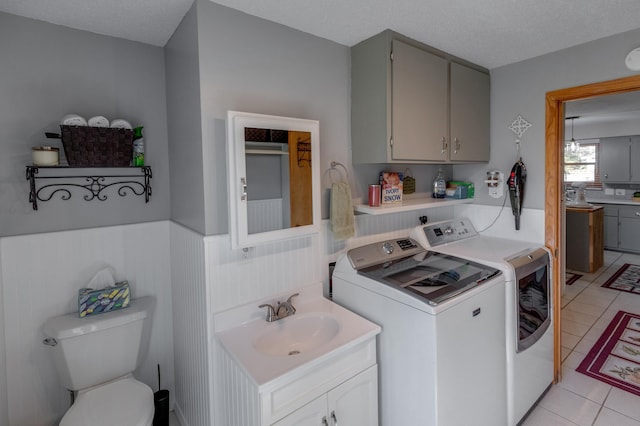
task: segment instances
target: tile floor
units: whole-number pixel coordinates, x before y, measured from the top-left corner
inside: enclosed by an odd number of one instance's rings
[[[605,265],[593,274],[586,274],[572,285],[566,287],[562,302],[562,338],[563,373],[561,382],[553,386],[525,420],[521,426],[640,426],[640,397],[611,386],[577,372],[575,370],[614,316],[620,310],[636,313],[640,313],[640,296],[600,287],[624,263],[640,264],[640,255],[635,255],[609,251],[605,251]]]

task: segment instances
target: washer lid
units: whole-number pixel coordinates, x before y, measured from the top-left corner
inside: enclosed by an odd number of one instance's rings
[[[435,306],[477,286],[500,274],[501,270],[453,256],[432,251],[424,251],[401,258],[360,269],[357,273],[423,300],[431,306]]]
[[[77,426],[81,425],[110,426],[116,425],[125,426],[148,426],[152,422],[154,411],[153,391],[147,385],[129,377],[93,389],[85,392],[80,392],[75,402],[67,412],[61,421],[60,426]]]

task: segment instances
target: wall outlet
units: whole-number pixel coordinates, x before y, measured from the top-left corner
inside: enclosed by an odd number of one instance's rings
[[[625,194],[625,189],[615,189],[615,195],[619,195],[624,196]]]
[[[605,188],[605,195],[614,195],[614,189],[612,188]]]

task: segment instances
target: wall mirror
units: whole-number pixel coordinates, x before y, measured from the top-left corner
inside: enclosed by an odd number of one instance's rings
[[[319,232],[320,216],[319,128],[318,121],[231,111],[227,113],[227,163],[229,174],[229,219],[232,249],[250,247],[279,240],[295,238]]]

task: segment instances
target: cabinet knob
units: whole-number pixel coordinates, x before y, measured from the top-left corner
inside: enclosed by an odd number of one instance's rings
[[[328,424],[326,416],[323,416],[322,421],[322,426],[328,426]]]
[[[333,423],[333,426],[338,426],[338,422],[335,413],[335,411],[332,411],[331,414],[331,419]]]
[[[640,212],[636,211],[635,214],[635,216],[640,216]]]

